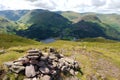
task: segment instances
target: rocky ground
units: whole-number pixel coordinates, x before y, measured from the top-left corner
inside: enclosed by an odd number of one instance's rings
[[[37,49],[28,50],[26,55],[22,57],[17,60],[10,62],[5,62],[4,65],[8,68],[8,72],[14,73],[16,76],[16,80],[19,75],[20,74],[24,74],[24,80],[64,80],[62,76],[62,75],[66,76],[70,76],[65,78],[67,79],[65,80],[81,80],[74,76],[77,75],[80,71],[80,67],[78,62],[59,53],[54,49],[52,48],[49,49],[44,50],[46,51],[37,50]],[[3,80],[9,80],[9,77],[4,76]]]

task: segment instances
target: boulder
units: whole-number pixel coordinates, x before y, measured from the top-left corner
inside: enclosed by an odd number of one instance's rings
[[[29,65],[27,65],[25,69],[25,73],[26,77],[31,78],[31,77],[35,77],[36,75],[35,69],[33,65],[31,64]]]

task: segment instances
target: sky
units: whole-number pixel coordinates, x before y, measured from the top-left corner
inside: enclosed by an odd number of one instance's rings
[[[86,12],[90,12],[105,13],[118,13],[119,15],[120,11],[120,0],[0,0],[0,10],[15,10],[30,9],[30,10],[33,9],[44,9],[52,11],[72,11],[81,13]]]

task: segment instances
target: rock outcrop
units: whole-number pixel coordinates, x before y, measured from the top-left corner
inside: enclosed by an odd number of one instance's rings
[[[14,73],[18,74],[20,73],[24,73],[26,77],[24,80],[59,80],[61,73],[64,74],[68,74],[74,76],[77,74],[80,69],[80,67],[77,61],[74,60],[63,56],[63,55],[58,53],[55,49],[51,48],[50,48],[48,52],[44,52],[40,50],[35,49],[29,50],[28,50],[26,55],[23,57],[19,58],[19,59],[12,62],[8,62],[4,63],[5,67],[6,65],[8,69]],[[78,80],[80,79],[75,79]]]

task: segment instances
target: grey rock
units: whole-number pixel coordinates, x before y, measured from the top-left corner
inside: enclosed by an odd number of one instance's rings
[[[28,78],[36,76],[36,74],[34,66],[30,64],[31,65],[26,66],[25,71],[26,78],[27,76]]]
[[[52,80],[51,76],[47,75],[44,75],[44,76],[39,79],[41,80]]]
[[[41,58],[40,59],[44,61],[46,61],[48,58],[48,56],[41,56]]]
[[[77,63],[75,63],[74,66],[75,69],[79,69],[79,64]]]
[[[52,60],[58,58],[54,55],[50,55],[49,58],[52,59]]]
[[[39,79],[35,77],[31,80],[39,80]]]
[[[20,60],[20,62],[14,62],[13,64],[16,66],[23,66],[23,64]]]
[[[57,75],[57,73],[58,75],[57,70],[51,70],[51,74],[53,75]]]
[[[27,56],[41,56],[41,53],[28,53]]]
[[[74,64],[74,60],[66,57],[65,60],[66,61],[71,64]]]
[[[39,61],[37,65],[40,67],[45,66],[45,62],[43,61]]]
[[[41,51],[34,49],[32,50],[27,51],[27,53],[39,53]]]
[[[25,70],[25,67],[23,66],[16,66],[14,65],[10,68],[9,69],[16,73],[19,73]]]
[[[5,62],[4,65],[9,68],[13,65],[13,62]]]
[[[38,59],[40,57],[38,56],[26,56],[30,59]]]
[[[23,57],[20,58],[16,61],[24,61],[28,59],[29,58]]]
[[[56,62],[52,62],[53,67],[57,67],[58,63]]]
[[[62,66],[61,71],[66,71],[67,69],[67,67],[66,66]]]
[[[41,67],[39,68],[40,72],[42,72],[44,74],[49,74],[50,72],[49,68],[45,67]]]
[[[33,64],[38,64],[38,60],[30,60],[30,63]]]
[[[75,71],[73,69],[69,69],[71,70],[69,71],[71,75],[75,75]]]

